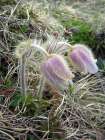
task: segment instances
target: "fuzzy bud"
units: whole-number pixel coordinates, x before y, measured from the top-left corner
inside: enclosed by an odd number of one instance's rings
[[[85,46],[80,44],[75,44],[77,45],[74,45],[70,53],[69,52],[69,57],[72,61],[74,65],[75,64],[79,69],[81,71],[85,73],[87,73],[94,74],[98,72],[98,68],[96,64],[96,60],[95,60],[93,55],[90,49]]]
[[[41,65],[41,69],[43,74],[50,83],[51,84],[55,87],[58,88],[63,88],[63,90],[68,83],[70,79],[71,81],[74,76],[70,70],[65,60],[64,60],[62,56],[54,54],[53,54],[51,55],[50,55],[48,59]]]

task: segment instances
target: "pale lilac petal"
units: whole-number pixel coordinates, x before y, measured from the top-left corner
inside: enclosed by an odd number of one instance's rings
[[[55,55],[54,57],[53,55],[53,57],[49,59],[48,63],[54,73],[56,73],[57,76],[64,80],[72,79],[74,76],[70,70],[70,69],[64,59],[60,56]]]
[[[50,83],[51,84],[56,87],[59,88],[63,88],[64,89],[66,85],[66,82],[58,77],[57,76],[54,72],[53,74],[53,72],[49,67],[48,68],[46,64],[43,64],[42,66],[42,70],[44,74],[44,75],[46,78]]]
[[[83,52],[81,51],[79,51],[79,53],[83,61],[86,65],[87,70],[89,73],[94,74],[98,72],[98,68],[95,62],[94,63],[94,59]]]
[[[94,74],[98,72],[98,66],[96,65],[97,64],[91,61],[89,64],[88,62],[87,69],[89,73]]]
[[[71,81],[73,77],[73,75],[71,71],[70,71],[68,66],[66,64],[65,60],[62,60],[64,59],[60,56],[56,55],[53,55],[49,57],[41,66],[41,68],[42,72],[48,81],[56,87],[65,88],[65,87],[70,79]]]
[[[75,48],[78,50],[84,51],[86,53],[91,57],[93,57],[93,55],[90,49],[86,46],[82,44],[76,44],[72,47]]]
[[[74,63],[75,64],[82,70],[80,71],[86,72],[84,73],[88,73],[88,72],[92,74],[96,74],[94,73],[98,72],[98,68],[96,64],[96,60],[95,60],[93,55],[90,49],[89,49],[85,46],[80,44],[76,44],[75,46],[74,44],[74,47],[71,53],[70,52],[70,57]]]
[[[79,55],[78,51],[74,50],[70,55],[71,58],[73,63],[78,67],[81,72],[81,70],[85,73],[87,73],[87,70],[86,65],[83,60],[82,60],[80,55]]]

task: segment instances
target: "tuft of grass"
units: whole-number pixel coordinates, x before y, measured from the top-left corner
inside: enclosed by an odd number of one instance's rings
[[[82,138],[90,138],[93,140],[95,140],[97,137],[97,129],[100,133],[100,130],[104,130],[105,126],[105,121],[104,117],[105,113],[104,111],[105,107],[105,97],[104,90],[101,85],[102,85],[102,82],[105,89],[105,83],[104,81],[105,79],[102,74],[100,78],[96,76],[88,76],[80,80],[75,83],[75,87],[73,91],[71,93],[71,90],[67,92],[67,94],[65,98],[64,104],[62,107],[62,112],[63,110],[62,117],[62,125],[66,133],[67,139],[67,140],[71,140],[74,139],[74,140]],[[101,134],[104,135],[104,133]]]
[[[37,116],[35,117],[40,116],[44,111],[45,113],[45,117],[47,114],[46,115],[47,111],[47,108],[50,107],[50,102],[48,100],[40,99],[36,96],[34,96],[30,94],[26,95],[28,96],[20,95],[22,94],[18,92],[16,93],[12,96],[9,104],[9,108],[13,111],[17,112],[18,113],[21,109],[21,114],[25,116]]]

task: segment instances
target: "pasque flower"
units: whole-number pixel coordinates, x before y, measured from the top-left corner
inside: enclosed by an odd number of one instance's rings
[[[70,70],[66,62],[62,56],[54,54],[52,54],[47,58],[48,59],[44,61],[41,66],[41,70],[44,76],[50,83],[51,84],[55,87],[58,88],[62,88],[64,89],[66,85],[72,81],[72,79],[74,76]]]
[[[97,68],[96,60],[93,55],[90,49],[85,46],[86,45],[77,44],[73,46],[69,54],[69,58],[72,60],[73,64],[75,64],[79,69],[81,71],[85,73],[87,73],[94,74],[98,72],[98,66]]]

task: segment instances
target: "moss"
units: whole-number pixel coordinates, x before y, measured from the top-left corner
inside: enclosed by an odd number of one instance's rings
[[[88,44],[89,43],[93,43],[94,39],[92,36],[92,30],[90,26],[88,24],[81,20],[77,19],[73,18],[75,19],[71,19],[67,21],[62,21],[62,23],[66,28],[70,28],[75,27],[80,31],[76,33],[73,33],[72,37],[69,37],[69,41],[73,43],[83,43]]]
[[[69,39],[70,43],[84,43],[88,45],[94,44],[94,43],[95,39],[94,41],[95,35],[94,37],[93,31],[91,27],[91,25],[90,25],[83,20],[76,17],[71,16],[73,15],[70,16],[70,13],[68,16],[68,12],[64,11],[63,12],[61,11],[56,11],[55,10],[54,15],[61,23],[66,29],[76,28],[78,31],[78,32],[72,34],[72,38],[71,36],[68,36],[68,41]]]

